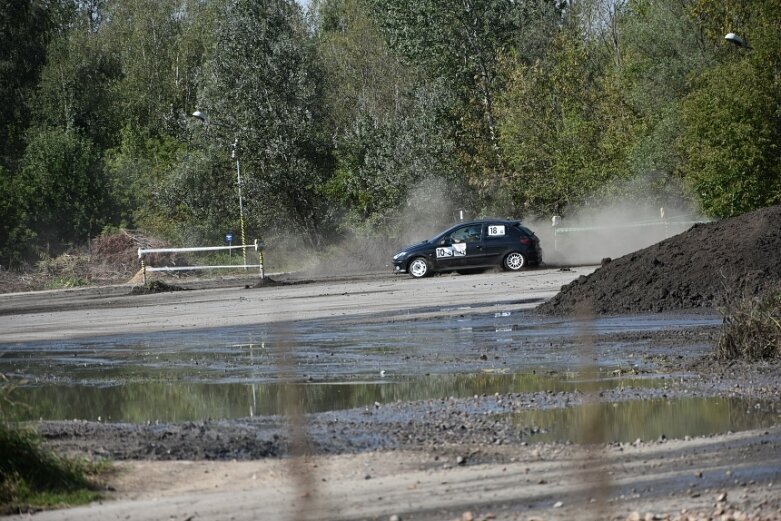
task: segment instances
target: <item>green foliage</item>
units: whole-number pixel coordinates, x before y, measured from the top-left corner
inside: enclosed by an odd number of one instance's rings
[[[222,242],[224,234],[228,229],[239,230],[239,209],[235,165],[232,165],[224,150],[212,148],[184,153],[173,169],[159,184],[152,200],[161,217],[159,221],[149,217],[145,219],[147,226],[172,238],[176,244],[192,246]],[[247,230],[251,238],[258,232],[252,227]]]
[[[683,134],[680,149],[686,160],[681,169],[687,180],[697,194],[706,213],[716,217],[734,216],[760,207],[781,203],[781,90],[781,33],[777,30],[781,23],[781,2],[772,1],[750,9],[743,5],[715,5],[703,1],[699,7],[716,18],[725,10],[739,19],[751,18],[752,30],[745,34],[754,49],[726,48],[721,51],[721,61],[698,76],[692,92],[682,100]]]
[[[81,277],[67,276],[59,276],[53,278],[48,281],[46,285],[47,289],[54,289],[71,288],[89,285],[89,281]]]
[[[681,132],[680,100],[690,92],[690,78],[713,62],[712,47],[701,40],[697,24],[687,15],[684,3],[653,0],[638,0],[627,5],[618,22],[621,33],[620,63],[612,69],[608,78],[622,94],[623,102],[630,112],[631,127],[626,138],[627,167],[632,174],[644,176],[652,173],[669,179],[676,174],[682,159],[676,148]]]
[[[719,340],[717,356],[722,359],[739,359],[758,360],[778,358],[781,354],[781,290],[774,290],[754,298],[743,299],[727,307],[724,313],[724,322]]]
[[[363,0],[329,0],[318,4],[316,12],[320,19],[316,37],[318,56],[324,75],[324,100],[327,106],[326,115],[329,131],[333,134],[349,131],[356,119],[369,117],[376,118],[400,118],[408,113],[415,91],[421,79],[418,71],[401,63],[388,48],[366,8]]]
[[[699,196],[703,208],[707,214],[717,217],[735,216],[753,209],[781,202],[781,150],[778,145],[781,141],[781,126],[767,116],[779,107],[781,83],[776,88],[776,93],[769,89],[764,64],[758,70],[748,59],[716,68],[702,75],[699,89],[686,98],[683,108],[685,128],[681,148],[688,160],[682,167],[687,180]],[[747,79],[735,83],[735,78]]]
[[[111,221],[122,227],[136,225],[156,231],[153,223],[161,213],[161,198],[154,195],[159,194],[161,186],[172,182],[171,174],[178,166],[183,156],[183,143],[167,135],[154,136],[149,129],[126,125],[120,133],[121,142],[117,147],[107,150],[104,162],[110,196],[113,202]]]
[[[375,1],[370,5],[390,47],[412,63],[421,67],[432,78],[443,81],[455,100],[446,111],[441,111],[439,124],[449,131],[456,144],[458,157],[464,166],[466,178],[475,193],[477,206],[489,204],[503,176],[504,160],[501,153],[494,103],[499,92],[503,89],[506,78],[500,65],[501,58],[512,50],[527,20],[534,19],[538,9],[556,11],[552,2],[525,3],[496,0],[472,0],[456,3],[446,0],[406,0],[394,2]]]
[[[23,147],[23,134],[29,123],[30,108],[27,102],[27,97],[37,84],[40,72],[47,58],[46,50],[51,33],[53,6],[44,1],[0,0],[0,101],[0,166],[10,167],[14,160],[18,158]]]
[[[0,0],[0,197],[0,265],[14,268],[46,252],[82,243],[106,226],[128,226],[166,237],[176,244],[220,241],[225,230],[239,231],[234,149],[242,167],[242,189],[248,236],[300,236],[312,246],[352,229],[388,225],[382,232],[399,236],[400,221],[390,218],[419,204],[449,216],[441,194],[432,201],[414,199],[419,187],[447,185],[441,193],[458,193],[457,204],[474,214],[548,214],[609,197],[633,200],[690,198],[708,214],[720,218],[781,202],[781,75],[781,1],[695,0],[560,1],[448,0],[312,0],[308,17],[295,0]],[[740,34],[752,48],[733,47],[722,38],[729,31]],[[189,116],[196,108],[210,113],[210,125],[200,125]]]
[[[547,57],[530,65],[519,64],[513,73],[506,91],[500,102],[502,144],[513,172],[508,181],[508,187],[513,193],[515,207],[537,214],[549,214],[580,203],[602,187],[624,174],[619,166],[623,149],[603,146],[603,140],[610,135],[611,115],[599,112],[608,97],[598,79],[605,65],[583,37],[579,26],[572,24],[560,31],[553,41]]]
[[[203,74],[203,63],[209,47],[213,45],[214,37],[213,24],[218,15],[216,8],[219,2],[183,2],[179,0],[121,0],[107,3],[106,18],[100,29],[103,47],[122,64],[122,77],[112,85],[112,96],[116,110],[120,111],[126,123],[144,129],[154,135],[179,133],[181,129],[180,120],[183,114],[191,114],[197,103],[198,78]]]
[[[112,86],[122,76],[122,67],[116,56],[105,49],[98,33],[90,31],[88,22],[81,12],[74,12],[68,20],[63,21],[66,27],[73,25],[72,30],[63,30],[51,43],[47,57],[47,63],[41,74],[41,79],[34,97],[34,122],[43,127],[61,127],[79,132],[100,147],[112,146],[119,126],[118,121],[122,116],[114,102]]]
[[[29,227],[36,231],[38,243],[42,248],[73,241],[85,240],[102,228],[104,218],[102,214],[105,198],[105,185],[101,176],[100,162],[91,141],[74,132],[61,129],[37,129],[31,133],[28,146],[21,164],[21,169],[16,180],[18,193],[24,207]]]
[[[26,226],[26,212],[23,205],[24,201],[18,194],[16,183],[8,170],[0,166],[0,265],[7,269],[20,261],[23,257],[34,235],[32,231]]]
[[[424,180],[442,177],[442,172],[447,172],[448,158],[453,149],[433,124],[426,125],[425,113],[410,117],[383,120],[366,117],[355,121],[352,129],[344,134],[337,152],[338,166],[335,175],[324,188],[325,192],[331,200],[339,201],[345,208],[349,208],[349,224],[356,225],[368,220],[385,220],[392,212],[405,204],[410,190]]]
[[[316,244],[320,239],[319,224],[324,214],[316,189],[327,178],[332,162],[321,129],[322,114],[321,75],[315,63],[315,55],[300,7],[292,0],[239,1],[228,3],[218,30],[217,48],[210,64],[213,82],[207,85],[205,106],[213,120],[209,136],[218,139],[228,150],[237,139],[237,153],[244,169],[243,184],[249,228],[276,227],[291,229]]]
[[[408,204],[409,193],[427,180],[453,178],[458,166],[454,158],[454,144],[439,123],[439,114],[447,111],[452,95],[439,83],[426,84],[420,70],[403,65],[384,43],[382,37],[362,0],[330,0],[316,5],[316,14],[320,21],[317,36],[318,51],[325,73],[325,100],[328,106],[327,125],[333,137],[336,166],[333,175],[320,191],[344,217],[341,229],[352,231],[363,226],[393,233],[394,215]]]
[[[0,454],[4,455],[0,460],[0,511],[12,512],[29,507],[46,507],[65,504],[83,504],[100,498],[87,477],[87,473],[96,470],[76,460],[60,457],[42,447],[40,439],[35,433],[0,422]]]

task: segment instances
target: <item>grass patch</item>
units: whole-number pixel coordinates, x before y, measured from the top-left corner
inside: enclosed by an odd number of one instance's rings
[[[93,480],[108,469],[108,463],[89,463],[85,461],[62,457],[43,447],[39,436],[35,432],[0,422],[0,503],[0,515],[14,513],[34,511],[42,509],[84,504],[97,500],[101,497]]]
[[[84,278],[75,276],[57,276],[46,282],[46,289],[58,289],[80,287],[89,285],[89,281]]]
[[[757,297],[743,299],[726,309],[724,313],[724,321],[718,345],[717,357],[724,360],[742,359],[755,360],[767,360],[777,358],[781,355],[781,289],[776,289]]]
[[[97,490],[96,478],[110,469],[109,462],[90,463],[86,461],[63,457],[43,447],[40,436],[35,432],[7,421],[7,411],[12,409],[16,405],[10,397],[14,387],[4,375],[0,373],[0,515],[29,512],[56,507],[86,504],[102,497]]]

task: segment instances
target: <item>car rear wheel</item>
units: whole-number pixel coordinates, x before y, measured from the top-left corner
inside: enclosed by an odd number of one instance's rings
[[[412,260],[409,265],[408,270],[410,274],[413,278],[421,278],[425,277],[430,274],[431,270],[428,262],[425,258],[421,257],[417,257]]]
[[[506,270],[513,271],[519,271],[526,265],[526,261],[524,257],[521,253],[517,252],[511,252],[505,257],[503,262],[503,266]]]

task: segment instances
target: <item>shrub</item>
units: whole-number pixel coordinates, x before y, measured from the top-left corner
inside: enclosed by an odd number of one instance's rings
[[[105,465],[93,464],[70,458],[62,457],[43,447],[40,437],[33,431],[6,421],[6,409],[14,404],[9,396],[13,388],[4,375],[0,374],[0,515],[67,504],[84,504],[100,497],[88,475],[106,470]]]
[[[767,292],[757,297],[743,299],[728,307],[724,315],[724,322],[719,340],[717,356],[721,359],[738,359],[761,360],[778,358],[781,353],[781,289],[776,289]]]

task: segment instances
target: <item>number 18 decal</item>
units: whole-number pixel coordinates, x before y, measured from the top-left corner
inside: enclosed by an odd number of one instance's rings
[[[492,225],[488,227],[488,235],[491,236],[504,236],[505,234],[505,226],[503,225]]]

